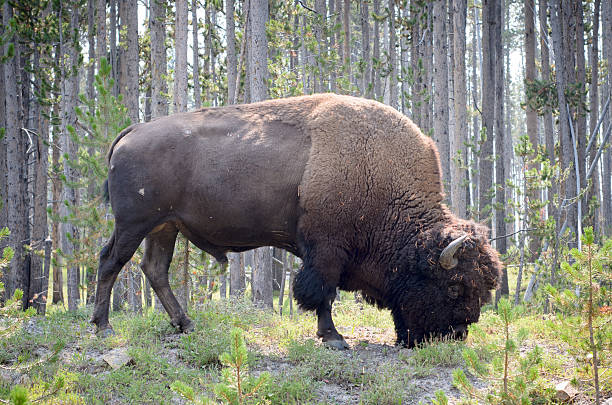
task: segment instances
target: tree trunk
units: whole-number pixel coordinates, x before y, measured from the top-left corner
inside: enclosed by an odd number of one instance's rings
[[[63,188],[62,200],[68,202],[69,207],[62,203],[61,215],[65,220],[61,236],[62,242],[62,252],[66,260],[67,272],[67,280],[68,310],[75,311],[79,306],[78,264],[74,260],[74,254],[76,249],[77,229],[68,219],[71,209],[77,205],[76,191],[70,184],[77,180],[77,172],[65,161],[63,171],[66,182]],[[78,65],[79,53],[70,39],[64,44],[67,48],[66,53],[68,60],[63,62],[64,75],[62,97],[62,153],[72,161],[76,159],[77,150],[68,130],[69,125],[75,127],[76,116],[74,109],[77,103],[79,88],[78,75],[71,73]],[[76,5],[71,11],[70,30],[78,30],[79,24],[79,9]]]
[[[524,42],[525,50],[525,79],[526,85],[533,83],[536,79],[535,50],[536,49],[535,30],[535,5],[534,0],[524,0],[525,28]],[[525,106],[527,132],[530,141],[533,147],[536,151],[539,143],[538,122],[537,112],[533,109],[528,101],[527,89],[525,91],[526,108]],[[539,253],[540,245],[540,239],[536,237],[529,237],[529,250],[531,254],[531,260],[534,260]],[[527,193],[530,203],[538,201],[541,199],[540,191],[536,189],[528,190],[526,184],[524,193]],[[530,212],[526,206],[529,227],[534,226],[534,223],[539,221],[540,216],[538,212]],[[528,169],[539,169],[539,164],[534,162],[530,162]]]
[[[273,308],[273,295],[272,274],[271,270],[272,266],[272,259],[271,248],[267,247],[263,247],[256,250],[255,268],[252,275],[253,280],[252,284],[253,288],[253,299],[255,304],[264,308]]]
[[[467,213],[466,199],[467,200],[465,185],[466,173],[462,166],[466,166],[466,152],[463,144],[468,140],[466,136],[468,132],[467,119],[466,76],[465,58],[466,50],[466,27],[467,5],[464,0],[453,0],[453,31],[454,79],[454,99],[455,129],[450,140],[451,165],[450,169],[451,193],[451,207],[458,216],[465,218]]]
[[[237,90],[236,86],[237,68],[237,62],[235,38],[234,0],[226,0],[226,35],[227,47],[226,51],[227,55],[227,70],[228,92],[228,104],[233,104]]]
[[[98,70],[100,70],[100,64],[103,57],[108,59],[107,54],[106,31],[106,0],[96,0],[96,52],[97,58]]]
[[[505,150],[504,117],[504,72],[503,49],[502,43],[503,39],[502,30],[503,25],[502,18],[502,0],[497,0],[495,7],[495,20],[499,22],[495,27],[495,77],[495,146],[497,159],[495,163],[496,177],[496,197],[497,209],[495,214],[496,230],[496,236],[503,236],[506,231],[506,204],[507,198],[506,194],[505,181],[507,176],[504,157],[510,152]],[[502,276],[502,281],[499,293],[505,297],[509,294],[508,277],[506,267],[504,265]],[[503,237],[495,241],[496,247],[500,254],[505,255],[507,248],[507,240]]]
[[[245,282],[244,259],[243,254],[239,253],[229,253],[228,255],[230,275],[230,297],[240,297],[244,294],[245,288]]]
[[[494,103],[491,103],[490,98],[495,91],[495,26],[498,22],[495,19],[495,6],[496,0],[483,0],[482,31],[482,39],[483,43],[482,52],[482,101],[481,103],[483,124],[486,134],[486,138],[481,146],[480,163],[479,168],[480,172],[479,199],[479,206],[478,211],[480,215],[479,220],[487,225],[491,225],[492,205],[493,165],[494,116]]]
[[[397,109],[398,96],[397,83],[397,62],[396,41],[397,43],[395,25],[395,0],[389,0],[388,3],[389,17],[388,21],[389,33],[388,56],[389,54],[389,105],[392,107]]]
[[[34,130],[38,130],[39,136],[34,138],[35,146],[35,151],[33,155],[35,159],[36,182],[34,186],[34,213],[31,244],[34,251],[32,257],[30,279],[30,288],[28,302],[37,309],[38,314],[44,315],[46,309],[48,285],[48,267],[44,267],[44,257],[42,253],[45,249],[45,243],[48,238],[47,213],[47,184],[48,162],[48,119],[41,114],[37,97],[33,102],[36,110],[32,118],[36,121]],[[33,68],[34,72],[38,72],[40,68],[38,47],[34,52],[34,59]]]
[[[573,168],[573,143],[570,131],[567,110],[565,107],[567,103],[565,95],[565,91],[568,83],[567,79],[568,75],[566,71],[574,69],[572,58],[568,55],[567,46],[569,33],[564,31],[565,28],[563,10],[561,7],[561,0],[552,0],[550,4],[552,38],[555,58],[557,94],[559,109],[559,117],[560,137],[559,142],[561,146],[561,167],[563,170]],[[560,198],[570,200],[576,197],[576,178],[572,170],[571,174],[562,186],[560,193]],[[575,233],[577,229],[577,223],[575,203],[566,207],[566,218],[568,227]]]
[[[6,135],[0,141],[0,174],[0,201],[0,229],[8,226],[7,196],[8,192],[7,179],[7,152]],[[0,69],[0,127],[6,128],[5,96],[6,92],[5,86],[4,65]],[[0,252],[3,252],[8,245],[8,238],[0,238]],[[8,285],[8,275],[10,274],[5,271],[0,280],[2,282],[6,285]],[[0,36],[4,35],[4,25],[0,25]],[[0,305],[4,302],[5,296],[0,294]],[[2,8],[0,8],[0,14],[3,12]]]
[[[168,91],[166,79],[167,71],[166,48],[165,44],[166,32],[165,28],[166,20],[166,0],[150,0],[151,61],[152,83],[152,118],[155,118],[168,115],[168,101],[165,95]]]
[[[201,86],[199,76],[199,49],[198,26],[197,10],[198,2],[197,0],[192,0],[191,13],[192,11],[192,38],[193,42],[192,46],[193,56],[192,60],[193,74],[193,80],[194,106],[197,110],[202,106],[201,93]],[[232,13],[228,19],[231,19],[233,25],[233,3],[232,5]],[[230,83],[229,76],[228,77],[228,84]]]
[[[55,216],[59,217],[60,213],[60,202],[62,193],[62,182],[60,178],[60,167],[59,163],[61,136],[61,129],[58,123],[59,117],[59,102],[53,105],[52,116],[54,120],[53,131],[52,158],[52,164],[54,175],[52,182],[52,211]],[[52,223],[53,270],[53,294],[52,303],[56,304],[60,303],[64,304],[63,287],[63,278],[62,269],[58,252],[61,248],[60,243],[60,223],[58,219],[54,219]],[[60,74],[55,77],[55,86],[60,89],[61,83]],[[59,65],[59,45],[57,44],[55,60],[57,65]]]
[[[329,50],[336,50],[336,31],[337,31],[334,27],[334,22],[333,17],[340,11],[336,9],[336,0],[327,0],[330,19],[328,26],[330,27],[329,40]],[[333,93],[337,93],[337,66],[332,62],[330,69],[330,91]],[[294,26],[296,30],[298,26],[298,18],[299,13],[295,9],[294,11],[295,15],[294,19],[295,23]],[[294,49],[298,49],[295,43],[294,44]],[[291,71],[295,71],[292,68]],[[297,2],[296,5],[297,8]]]
[[[599,25],[601,0],[595,0],[592,25],[592,40],[589,49],[589,62],[591,69],[591,79],[589,87],[589,107],[590,111],[589,122],[589,138],[596,131],[596,127],[599,117],[599,95],[598,88],[599,72],[598,68],[599,58]],[[594,226],[595,233],[601,235],[601,228],[600,217],[601,207],[597,207],[600,201],[599,194],[600,187],[599,176],[599,169],[600,165],[596,164],[592,177],[593,181],[591,187],[588,188],[586,196],[587,207],[592,208],[589,212],[590,223]],[[595,144],[591,149],[588,161],[589,165],[593,164],[596,153]]]
[[[118,78],[119,74],[118,67],[118,56],[117,45],[116,41],[117,35],[116,31],[117,27],[117,12],[116,5],[117,0],[109,0],[110,6],[110,34],[109,38],[110,48],[110,62],[112,70],[112,76],[114,80],[113,90],[113,94],[116,98],[119,94],[119,82]]]
[[[549,41],[547,17],[547,0],[539,0],[538,4],[539,8],[538,12],[540,27],[540,45],[542,72],[542,80],[548,82],[552,80],[551,74],[550,59]],[[550,108],[546,108],[543,116],[545,145],[548,158],[551,164],[554,164],[556,159],[555,154],[555,144],[553,130],[553,123],[552,112]],[[553,209],[552,200],[553,196],[556,192],[556,186],[553,181],[552,184],[547,191],[548,195],[548,216],[551,218]]]
[[[267,99],[267,87],[266,83],[267,75],[267,61],[268,47],[265,29],[268,15],[268,2],[265,0],[250,0],[250,9],[249,16],[250,26],[249,61],[250,99],[251,103]]]
[[[316,77],[313,84],[315,93],[319,93],[323,91],[324,85],[324,79],[323,68],[321,61],[325,54],[323,33],[326,20],[326,5],[325,0],[315,0],[315,11],[316,19],[312,27],[318,47],[318,53],[320,57],[315,59],[315,61],[317,72]]]
[[[343,11],[342,15],[343,19],[343,30],[344,34],[343,51],[344,63],[349,83],[352,83],[351,54],[351,42],[350,15],[351,7],[350,0],[344,0],[343,5]]]
[[[472,212],[477,212],[479,201],[479,163],[480,159],[476,151],[480,147],[479,143],[480,135],[480,127],[479,114],[474,113],[472,120],[472,141],[475,145],[471,151],[470,156],[472,167],[471,165],[469,173],[470,175],[470,203]],[[472,66],[471,89],[471,100],[474,111],[480,112],[477,104],[480,99],[479,88],[480,80],[477,67],[482,65],[478,64],[483,60],[480,57],[480,38],[478,34],[481,30],[478,29],[479,23],[479,12],[478,7],[474,6],[473,11],[472,44]]]
[[[588,138],[586,134],[587,130],[587,112],[584,106],[586,102],[585,96],[586,84],[586,68],[584,46],[584,30],[583,7],[581,2],[572,2],[572,6],[574,10],[575,29],[576,76],[575,82],[580,84],[580,91],[578,95],[579,104],[576,108],[575,120],[576,124],[576,138],[579,166],[580,181],[579,185],[581,190],[586,189],[586,145]],[[581,214],[584,218],[588,211],[588,200],[584,199],[582,205],[582,210]]]
[[[7,282],[5,286],[5,295],[7,299],[13,296],[14,291],[19,287],[21,274],[25,264],[25,253],[22,242],[26,239],[26,227],[23,221],[25,216],[26,208],[23,203],[23,184],[25,152],[22,147],[23,143],[20,135],[18,87],[17,74],[18,57],[16,53],[4,63],[4,73],[5,91],[4,95],[5,105],[5,125],[7,178],[7,222],[10,232],[7,244],[14,249],[14,255],[7,270]],[[7,27],[13,14],[12,6],[6,1],[3,5],[3,25]],[[4,54],[8,54],[9,45],[18,48],[16,37],[6,39]]]
[[[381,101],[382,93],[382,88],[381,77],[379,68],[378,63],[372,63],[372,74],[371,74],[374,85],[373,88],[374,98]],[[374,22],[373,41],[374,39],[373,48],[373,61],[380,61],[380,33],[379,22],[378,18],[374,18]],[[377,17],[380,13],[380,0],[373,0],[373,12]]]
[[[188,7],[187,0],[179,0],[175,2],[176,6],[175,35],[175,66],[174,89],[174,113],[187,111],[187,38],[188,16]]]
[[[434,84],[435,89],[433,93],[434,109],[434,132],[433,137],[438,147],[442,169],[442,174],[444,186],[447,190],[451,180],[450,174],[449,118],[448,114],[449,106],[448,101],[449,97],[448,84],[448,60],[447,55],[448,51],[446,27],[447,5],[447,0],[436,0],[433,4],[433,10],[434,62],[433,66]]]
[[[602,199],[603,205],[602,210],[604,234],[608,236],[612,236],[612,189],[611,185],[612,171],[612,148],[608,147],[603,158],[602,189]],[[607,67],[612,66],[612,4],[608,1],[604,1],[602,5],[602,21],[601,25],[602,29],[603,58],[607,60]],[[607,94],[612,93],[612,70],[609,67],[607,81]],[[607,117],[608,122],[612,122],[612,101],[609,106]]]

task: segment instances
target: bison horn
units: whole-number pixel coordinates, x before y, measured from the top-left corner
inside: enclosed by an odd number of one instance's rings
[[[457,266],[458,260],[454,256],[456,252],[462,244],[468,235],[466,234],[452,241],[441,253],[439,258],[439,262],[441,266],[447,270],[450,270]]]

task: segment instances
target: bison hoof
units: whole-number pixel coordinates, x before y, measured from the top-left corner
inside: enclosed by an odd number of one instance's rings
[[[334,340],[324,341],[323,343],[326,347],[337,350],[346,350],[350,349],[350,347],[344,339],[340,339],[342,340]]]
[[[104,328],[100,328],[96,331],[96,335],[101,338],[107,338],[115,335],[115,333],[111,326],[110,328],[110,326]]]
[[[194,330],[194,326],[193,322],[189,321],[187,321],[185,325],[180,327],[181,332],[187,334],[193,331]]]

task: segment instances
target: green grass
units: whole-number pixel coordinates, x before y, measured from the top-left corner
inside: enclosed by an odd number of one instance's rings
[[[388,404],[405,403],[425,394],[422,381],[415,386],[417,379],[437,380],[442,369],[448,375],[452,369],[463,366],[462,349],[473,346],[472,338],[462,342],[435,340],[411,350],[399,350],[387,345],[392,344],[393,326],[390,314],[363,303],[355,303],[352,295],[344,294],[333,310],[335,323],[353,346],[353,350],[344,352],[326,349],[315,336],[316,318],[313,314],[295,312],[293,317],[283,316],[254,308],[249,300],[208,302],[189,311],[196,330],[188,335],[177,334],[166,314],[148,308],[140,315],[123,312],[110,314],[116,335],[103,340],[93,335],[93,326],[89,324],[90,308],[69,313],[56,306],[50,306],[46,318],[35,318],[29,334],[17,330],[11,335],[0,340],[0,363],[6,367],[21,368],[15,375],[27,376],[24,381],[29,391],[31,400],[42,398],[38,403],[172,403],[178,396],[168,386],[174,381],[180,381],[190,386],[202,397],[213,397],[212,388],[220,379],[219,355],[228,349],[231,328],[242,328],[249,354],[249,364],[254,373],[265,371],[271,372],[271,381],[260,391],[264,399],[271,404],[319,403],[330,400],[323,392],[331,386],[363,404]],[[527,313],[517,320],[513,328],[527,328],[530,332],[528,345],[537,344],[545,348],[541,370],[541,398],[554,381],[579,376],[574,367],[576,361],[555,335],[555,317]],[[103,354],[116,347],[126,347],[134,362],[113,371],[100,359]],[[501,331],[495,317],[485,310],[478,325],[486,333],[496,337]],[[0,379],[0,399],[7,399],[13,386],[11,381]],[[54,393],[53,386],[62,381],[65,385]],[[485,361],[487,353],[480,353]]]

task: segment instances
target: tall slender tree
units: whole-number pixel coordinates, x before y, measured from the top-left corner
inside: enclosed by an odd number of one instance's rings
[[[194,108],[200,108],[202,104],[201,95],[201,87],[199,75],[199,48],[198,25],[197,9],[198,4],[198,0],[192,0],[191,8],[192,18],[192,45],[193,57],[192,55],[193,80]],[[233,12],[231,16],[233,20]],[[229,82],[229,75],[228,77],[228,84]],[[228,44],[229,46],[229,39]]]
[[[78,240],[78,229],[68,220],[70,207],[77,207],[77,198],[74,183],[77,179],[77,173],[67,160],[76,161],[76,146],[70,134],[70,129],[75,127],[76,117],[75,110],[79,88],[77,69],[79,62],[79,52],[78,43],[74,41],[72,36],[65,36],[59,41],[66,49],[66,57],[62,64],[63,69],[62,94],[62,150],[64,158],[63,173],[65,180],[62,199],[65,203],[60,206],[64,208],[60,212],[63,219],[61,237],[62,253],[66,259],[67,275],[67,291],[68,307],[70,311],[75,311],[79,305],[78,264],[72,259]],[[66,10],[60,9],[60,21],[64,15],[70,16],[69,29],[70,33],[78,32],[79,26],[80,11],[78,5],[74,3]]]
[[[467,6],[466,2],[462,0],[453,0],[453,27],[454,67],[453,71],[454,77],[454,111],[455,129],[450,139],[450,162],[451,206],[454,212],[461,217],[466,217],[467,211],[466,200],[467,200],[465,184],[466,176],[463,167],[466,162],[466,153],[464,149],[464,144],[467,140],[468,127],[467,122],[466,74],[465,58],[466,50],[466,28]]]
[[[447,7],[447,0],[437,0],[433,2],[433,12],[434,62],[433,66],[434,84],[433,100],[434,108],[434,138],[439,150],[444,182],[447,188],[451,184],[450,169],[449,117],[448,113],[449,109],[448,98],[449,100],[448,79],[448,47],[446,27]]]
[[[495,4],[497,0],[483,0],[482,15],[482,98],[481,106],[482,112],[482,120],[485,133],[485,139],[481,146],[479,170],[479,206],[480,220],[489,224],[491,223],[492,194],[491,190],[493,183],[493,150],[494,128],[494,103],[490,102],[489,97],[495,93],[495,26],[498,23],[495,18]]]
[[[4,27],[8,36],[4,43],[4,55],[11,55],[4,64],[4,77],[5,91],[3,96],[5,105],[5,123],[7,180],[7,224],[11,232],[8,239],[8,244],[14,250],[14,255],[7,270],[7,275],[5,285],[5,298],[11,297],[16,289],[21,287],[20,283],[25,263],[25,253],[22,242],[26,239],[26,227],[24,221],[26,209],[23,203],[23,181],[25,158],[22,139],[20,135],[18,87],[16,78],[18,77],[18,59],[16,50],[19,46],[15,31],[9,29],[11,20],[13,16],[13,6],[4,1],[2,13]]]
[[[602,215],[604,219],[604,230],[606,235],[612,235],[612,189],[611,185],[612,173],[612,148],[608,147],[603,158],[602,183],[602,200],[603,204]],[[607,60],[607,66],[612,66],[612,4],[608,1],[603,1],[601,5],[602,9],[601,15],[602,19],[601,27],[602,31],[603,58]],[[612,69],[608,69],[607,81],[606,85],[608,90],[602,94],[612,94]],[[609,106],[609,110],[607,114],[607,118],[608,122],[612,122],[612,101]]]

